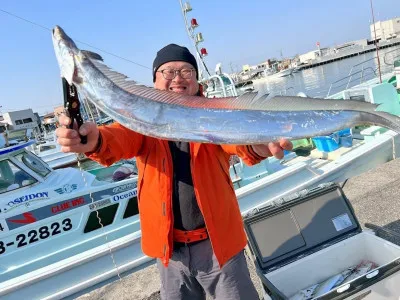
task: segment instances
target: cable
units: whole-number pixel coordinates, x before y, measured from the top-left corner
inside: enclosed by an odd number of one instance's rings
[[[123,57],[97,47],[82,41],[76,40],[75,41],[107,54],[136,65],[141,67],[147,69],[151,70],[151,68]],[[0,12],[2,12],[16,18],[36,26],[48,31],[52,32],[52,29],[40,24],[29,20],[12,13],[4,10],[0,8]]]
[[[343,189],[348,180],[347,178],[342,184],[341,187]]]

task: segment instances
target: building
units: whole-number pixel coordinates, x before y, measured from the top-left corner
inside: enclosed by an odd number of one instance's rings
[[[315,60],[316,60],[326,55],[329,51],[329,49],[327,48],[322,48],[308,52],[304,54],[299,55],[299,61],[304,64],[311,63]]]
[[[9,130],[13,130],[32,129],[38,126],[37,122],[34,120],[36,119],[32,109],[24,109],[26,110],[21,110],[17,111],[9,112],[3,114],[3,119],[4,117],[3,123],[7,123],[9,126]]]
[[[42,117],[42,124],[44,125],[55,124],[56,122],[55,116],[54,112],[50,112],[52,113],[48,113],[43,116]]]
[[[31,109],[22,110],[9,112],[3,114],[3,120],[0,124],[0,132],[7,131],[8,139],[12,140],[13,139],[21,139],[19,140],[25,139],[31,137],[34,132],[38,130],[38,124],[36,121],[36,117]]]
[[[379,21],[374,24],[370,25],[371,40],[375,42],[375,29],[376,31],[376,39],[377,41],[381,40],[384,41],[392,39],[398,37],[400,37],[400,17],[396,18],[384,21]]]

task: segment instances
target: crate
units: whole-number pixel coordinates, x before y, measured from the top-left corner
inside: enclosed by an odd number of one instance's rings
[[[322,152],[329,152],[337,150],[340,146],[347,147],[351,147],[352,145],[352,136],[350,128],[347,128],[342,130],[335,132],[330,135],[326,136],[320,136],[312,138],[313,141],[317,149]]]
[[[348,148],[352,146],[353,142],[353,138],[352,135],[344,135],[339,138],[339,145],[342,147]]]
[[[335,133],[328,136],[321,136],[312,138],[313,141],[317,149],[322,152],[330,152],[335,150],[339,148],[339,136]]]

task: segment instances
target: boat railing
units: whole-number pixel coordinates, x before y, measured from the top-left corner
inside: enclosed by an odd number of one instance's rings
[[[328,93],[326,97],[329,97],[333,86],[339,82],[347,80],[347,83],[337,86],[336,87],[336,88],[341,87],[345,85],[345,89],[349,88],[350,84],[351,83],[359,79],[360,79],[360,85],[365,79],[365,75],[367,70],[372,70],[371,75],[372,73],[376,76],[374,77],[378,77],[377,73],[378,67],[374,69],[373,67],[369,66],[365,67],[365,64],[378,58],[375,56],[371,58],[363,61],[363,62],[353,65],[350,70],[348,75],[347,76],[336,81],[332,83],[331,84],[329,88]],[[400,58],[400,53],[396,54],[398,55],[393,55],[394,52],[399,52],[400,48],[397,48],[390,51],[386,52],[383,58],[384,63],[389,66],[393,66],[393,63],[396,58]],[[352,80],[355,75],[356,75],[360,73],[360,77],[355,80]],[[354,72],[352,71],[357,67],[358,67],[361,66],[361,70]],[[390,59],[391,61],[388,60]]]
[[[390,55],[391,56],[390,59],[394,59],[392,61],[388,62],[388,55],[394,52],[399,52],[400,50],[400,48],[395,48],[397,49],[394,49],[385,53],[384,58],[384,60],[383,58],[385,64],[388,65],[392,66],[394,63],[395,59],[400,58],[400,53],[398,53],[398,54],[394,56]]]
[[[213,84],[214,88],[215,89],[211,90],[206,89],[206,93],[207,97],[214,96],[219,97],[217,96],[223,97],[234,96],[234,97],[238,96],[238,95],[234,82],[228,74],[224,73],[212,75],[206,79],[206,82],[218,82]]]
[[[351,83],[360,80],[359,84],[363,83],[368,73],[366,71],[370,70],[372,72],[368,74],[374,74],[375,77],[377,77],[377,68],[375,69],[371,67],[368,67],[364,68],[364,65],[361,70],[354,72],[350,72],[347,76],[340,79],[330,84],[330,86],[327,94],[326,97],[327,99],[330,95],[331,91],[333,87],[337,88],[345,86],[344,90],[345,89],[348,89]],[[359,77],[354,78],[356,74],[360,74]],[[336,84],[340,82],[344,82],[343,84],[339,85]],[[354,65],[352,68],[353,69]]]
[[[364,69],[364,65],[368,62],[376,59],[375,55],[374,57],[371,58],[363,61],[363,62],[353,65],[351,69],[350,70],[348,75],[351,75],[354,69],[355,68],[359,66],[362,66],[362,70]]]

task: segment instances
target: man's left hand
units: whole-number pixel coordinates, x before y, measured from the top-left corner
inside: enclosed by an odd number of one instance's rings
[[[284,156],[284,150],[288,150],[289,151],[293,149],[293,145],[291,141],[284,139],[282,139],[278,142],[271,142],[267,144],[259,145],[252,145],[253,150],[260,156],[265,158],[273,156],[277,158],[278,159],[282,159]]]

